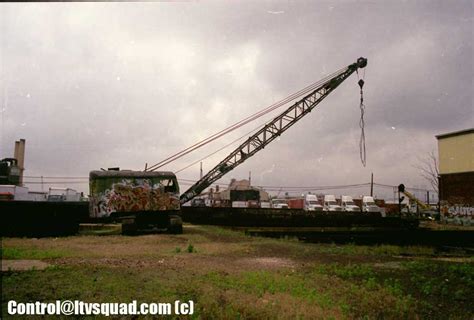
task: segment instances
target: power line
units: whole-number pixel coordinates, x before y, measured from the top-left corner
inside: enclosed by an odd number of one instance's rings
[[[89,179],[89,177],[83,177],[65,176],[31,176],[22,176],[25,178],[36,178],[41,179],[39,178],[56,179]]]
[[[370,182],[365,183],[342,185],[308,186],[281,186],[263,185],[257,186],[263,189],[273,191],[277,191],[281,189],[288,191],[292,190],[297,191],[300,189],[305,190],[327,190],[332,189],[355,188],[364,187],[370,185]],[[71,176],[24,176],[25,178],[36,179],[66,179],[62,181],[25,181],[24,184],[84,184],[89,183],[89,177]],[[180,183],[186,185],[190,185],[194,184],[198,180],[181,178],[177,179]],[[386,184],[379,183],[374,183],[374,185],[380,187],[393,189],[399,186]],[[406,189],[417,191],[425,191],[436,192],[435,190],[411,187],[405,186]],[[230,182],[223,182],[219,183],[215,183],[214,185],[224,186],[228,186]],[[87,181],[77,181],[77,180],[87,179]]]
[[[408,189],[416,191],[428,191],[437,193],[437,191],[432,189],[426,189],[411,187],[405,186],[405,189]],[[378,183],[374,183],[374,185],[377,185],[381,187],[392,188],[398,188],[398,186],[392,185],[382,184]]]
[[[269,188],[267,189],[276,188],[297,189],[322,189],[341,188],[345,188],[358,187],[370,185],[370,183],[361,183],[361,184],[341,185],[321,186],[260,186],[263,188]]]
[[[88,181],[42,181],[44,182],[38,181],[27,181],[22,183],[27,184],[87,184],[90,182]]]

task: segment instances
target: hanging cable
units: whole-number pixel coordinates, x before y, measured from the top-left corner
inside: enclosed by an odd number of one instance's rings
[[[361,134],[359,143],[360,153],[360,158],[362,163],[365,168],[366,164],[366,153],[365,132],[365,123],[364,118],[365,108],[363,94],[363,89],[364,83],[365,83],[363,79],[359,79],[358,83],[360,87],[360,108],[361,114],[360,118],[359,125],[361,129]],[[365,68],[364,70],[364,77],[365,75]],[[358,73],[357,71],[357,75],[359,75]]]

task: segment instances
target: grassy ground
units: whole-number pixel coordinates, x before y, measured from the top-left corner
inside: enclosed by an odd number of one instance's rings
[[[10,299],[22,302],[32,301],[79,300],[87,302],[167,302],[192,300],[197,304],[193,318],[202,319],[351,319],[355,318],[378,319],[422,318],[427,319],[456,318],[463,319],[474,318],[474,259],[468,255],[446,256],[426,247],[368,246],[301,243],[292,239],[272,239],[248,237],[241,233],[217,227],[186,225],[184,235],[159,234],[130,237],[115,235],[106,236],[88,235],[59,238],[32,239],[4,238],[2,242],[2,259],[36,259],[50,264],[45,270],[16,271],[12,269],[2,272],[2,316],[8,318],[5,305]]]

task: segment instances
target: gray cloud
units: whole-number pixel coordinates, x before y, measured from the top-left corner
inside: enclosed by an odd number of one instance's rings
[[[367,169],[361,166],[359,158],[359,117],[357,76],[352,76],[313,112],[266,149],[222,179],[246,178],[250,170],[260,185],[328,185],[367,182],[372,171],[383,183],[398,184],[427,185],[414,167],[420,156],[436,149],[436,134],[472,127],[473,122],[473,10],[471,1],[435,2],[284,2],[256,3],[84,3],[54,4],[0,4],[2,79],[3,102],[1,156],[12,156],[13,141],[20,138],[27,139],[27,174],[86,176],[90,170],[110,166],[141,169],[145,162],[154,163],[312,83],[363,56],[370,60],[365,75],[366,126],[368,161]],[[249,131],[253,124],[165,168],[177,170]],[[207,171],[232,149],[228,149],[203,162]],[[180,178],[197,179],[198,165],[179,174]]]

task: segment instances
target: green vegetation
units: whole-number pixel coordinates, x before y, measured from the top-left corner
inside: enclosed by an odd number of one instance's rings
[[[376,256],[385,255],[389,255],[393,256],[404,255],[429,256],[434,254],[435,252],[434,248],[429,247],[417,246],[406,246],[384,245],[380,245],[370,246],[350,244],[340,245],[333,244],[329,245],[320,245],[316,244],[318,247],[320,252],[337,254],[350,255],[372,255]]]
[[[346,265],[342,265],[337,263],[335,264],[326,264],[320,265],[316,268],[316,272],[324,274],[334,275],[340,278],[345,279],[368,279],[374,277],[375,273],[372,267],[366,264],[352,264],[350,263]]]
[[[474,315],[474,309],[471,305],[469,299],[474,293],[474,263],[450,263],[427,260],[416,260],[401,263],[401,268],[389,271],[366,264],[332,264],[319,266],[314,270],[318,273],[329,275],[334,275],[340,278],[371,290],[379,288],[384,290],[394,297],[404,300],[404,309],[411,305],[416,305],[421,314],[431,317],[438,317],[440,311],[445,312],[449,309],[449,315],[464,318],[463,313]]]
[[[2,273],[2,305],[4,311],[8,300],[27,301],[81,300],[88,302],[167,302],[193,300],[197,309],[191,318],[200,319],[355,319],[407,319],[418,318],[427,319],[448,318],[461,319],[474,318],[474,307],[471,302],[474,292],[474,262],[470,256],[440,257],[434,249],[425,247],[369,246],[300,243],[291,239],[250,238],[241,232],[215,227],[202,227],[192,226],[182,235],[157,234],[133,237],[111,236],[81,236],[53,239],[3,239],[2,259],[40,259],[52,265],[43,270],[16,271],[11,269]]]
[[[47,259],[58,258],[68,256],[68,252],[63,250],[45,249],[27,248],[3,247],[1,250],[2,259]]]

